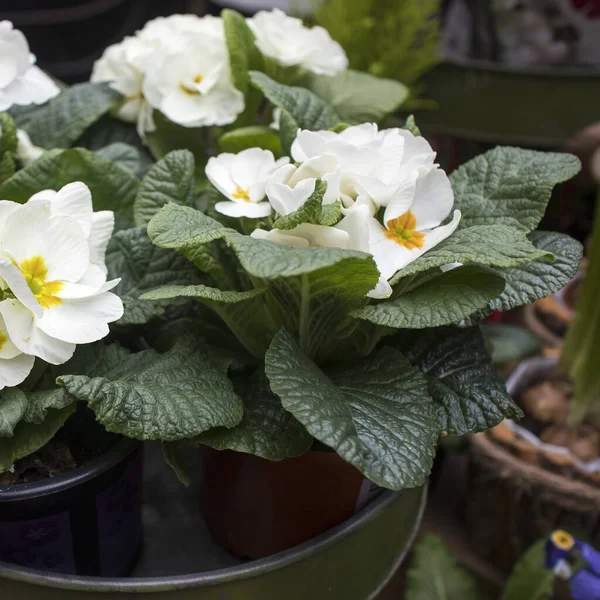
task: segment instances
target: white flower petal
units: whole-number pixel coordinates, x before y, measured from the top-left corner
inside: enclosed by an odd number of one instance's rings
[[[110,211],[100,211],[93,213],[91,231],[88,241],[89,245],[89,255],[90,263],[101,268],[106,273],[105,259],[106,257],[106,250],[114,229],[115,221],[114,216],[114,212]]]
[[[65,299],[59,305],[46,309],[42,318],[36,321],[37,327],[49,336],[65,342],[76,344],[90,343],[104,338],[109,332],[108,324],[121,318],[123,314],[123,305],[121,299],[113,293],[106,292],[91,296],[74,299]]]
[[[0,389],[17,386],[25,380],[33,368],[35,357],[24,354],[18,354],[17,356],[7,359],[0,357]]]
[[[396,191],[393,197],[385,209],[383,221],[386,223],[401,216],[409,210],[412,210],[416,192],[418,172],[414,171],[411,178],[407,177]]]
[[[233,160],[231,168],[232,179],[237,186],[248,191],[251,185],[267,177],[276,162],[271,151],[258,148],[249,148],[238,153]]]
[[[27,132],[22,129],[17,129],[17,135],[18,141],[17,152],[18,158],[21,163],[26,166],[38,159],[43,155],[45,151],[43,148],[35,146],[32,142]]]
[[[376,299],[384,299],[389,297],[393,294],[393,289],[388,282],[385,277],[381,276],[380,277],[376,286],[376,287],[367,294],[368,297]]]
[[[38,301],[35,297],[28,285],[26,280],[20,270],[7,259],[0,259],[0,275],[18,300],[27,308],[38,316],[42,315],[43,310]]]
[[[256,203],[250,202],[239,201],[235,202],[219,202],[215,204],[215,210],[220,213],[230,217],[264,218],[270,215],[272,210],[271,205],[267,202],[262,202]]]
[[[287,231],[275,229],[268,231],[257,229],[252,232],[251,237],[258,239],[265,240],[282,245],[284,245],[299,248],[304,248],[309,246],[308,240],[304,238],[292,235]]]
[[[4,227],[6,220],[15,210],[19,209],[22,205],[15,202],[10,201],[6,200],[0,200],[0,235]]]
[[[356,207],[352,210],[338,223],[334,227],[348,233],[349,239],[348,249],[369,253],[369,221],[372,215],[369,206],[363,204]]]
[[[345,231],[331,227],[307,223],[303,223],[288,231],[292,235],[302,237],[309,241],[310,246],[337,248],[348,249],[350,245],[350,235]]]
[[[85,236],[89,237],[92,227],[93,212],[92,197],[91,192],[87,185],[82,182],[73,182],[62,187],[51,200],[51,212],[52,216],[61,216],[68,217],[76,221],[80,226]],[[40,197],[44,192],[40,192]]]
[[[76,283],[67,283],[63,284],[61,289],[56,294],[57,297],[63,299],[71,299],[84,298],[103,293],[112,289],[120,283],[121,279],[115,279],[104,283],[100,287]]]
[[[316,179],[307,179],[298,183],[295,187],[291,187],[285,184],[279,183],[269,182],[266,187],[267,196],[274,210],[280,215],[287,215],[299,209],[315,191]]]
[[[11,340],[9,333],[3,318],[0,313],[0,358],[5,360],[14,358],[21,354],[21,352],[14,344]]]
[[[414,201],[411,210],[416,218],[418,230],[423,230],[432,229],[437,226],[447,218],[451,211],[454,204],[454,196],[450,181],[445,172],[441,169],[437,168],[429,171],[417,179]]]
[[[231,153],[222,153],[214,157],[210,157],[205,168],[205,174],[214,187],[218,189],[222,194],[234,201],[233,193],[235,192],[236,186],[232,178],[231,172],[233,163],[236,155]]]
[[[75,344],[67,343],[51,337],[35,326],[33,313],[16,300],[6,300],[0,303],[0,313],[4,318],[9,335],[14,345],[26,354],[37,356],[45,361],[56,365],[66,363],[72,356],[75,349]]]

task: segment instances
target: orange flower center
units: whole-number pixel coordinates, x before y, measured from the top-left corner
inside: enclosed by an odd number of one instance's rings
[[[401,245],[410,250],[422,248],[425,242],[425,234],[416,231],[416,218],[410,210],[400,216],[387,222],[384,232],[385,237]]]

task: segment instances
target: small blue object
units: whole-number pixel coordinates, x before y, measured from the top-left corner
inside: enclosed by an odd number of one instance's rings
[[[546,568],[552,569],[557,577],[568,581],[573,600],[600,600],[600,553],[589,545],[575,538],[565,531],[560,530],[552,533],[546,544],[545,561]]]

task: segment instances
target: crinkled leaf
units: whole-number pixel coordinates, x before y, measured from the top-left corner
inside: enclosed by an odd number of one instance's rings
[[[0,438],[13,436],[14,429],[21,420],[26,411],[28,402],[27,397],[22,391],[17,388],[5,388],[0,394]]]
[[[341,203],[340,201],[336,201],[335,203],[322,206],[321,215],[319,220],[319,224],[326,226],[332,226],[338,223],[342,216]]]
[[[322,204],[323,198],[327,189],[327,182],[320,179],[316,181],[314,191],[311,195],[299,209],[287,215],[277,218],[273,225],[274,229],[289,230],[303,223],[319,224],[321,220],[322,210]]]
[[[50,152],[18,172],[0,186],[0,196],[20,203],[26,203],[32,194],[45,189],[58,190],[66,184],[77,181],[84,181],[91,191],[95,211],[110,210],[115,211],[116,228],[121,229],[130,226],[133,218],[133,206],[139,183],[136,177],[130,172],[92,152],[81,148]]]
[[[376,77],[364,72],[348,69],[332,76],[312,74],[308,79],[307,87],[333,107],[342,120],[350,124],[358,124],[366,122],[377,122],[398,109],[407,98],[409,92],[406,86],[395,80]]]
[[[342,458],[357,468],[367,477],[380,486],[397,489],[422,485],[430,471],[438,438],[439,428],[425,378],[397,351],[387,348],[357,364],[344,366],[325,373],[304,354],[294,338],[283,330],[275,336],[266,356],[266,372],[272,389],[280,398],[284,408],[292,413],[315,438],[334,449]]]
[[[393,285],[404,277],[456,262],[464,264],[476,263],[494,267],[512,267],[528,263],[538,259],[553,260],[553,254],[543,249],[538,249],[530,242],[525,233],[507,225],[498,224],[474,226],[456,232],[437,246],[406,266],[393,276],[390,283]]]
[[[153,439],[168,441],[194,437],[216,426],[232,427],[239,423],[243,413],[242,404],[227,376],[227,366],[215,360],[208,349],[199,342],[186,339],[164,354],[159,354],[150,350],[132,355],[121,349],[121,361],[102,376],[92,377],[77,375],[63,375],[56,381],[75,397],[88,403],[107,430],[140,440]]]
[[[115,142],[95,150],[95,152],[103,158],[112,162],[118,165],[122,168],[133,173],[138,177],[144,176],[148,164],[141,152],[135,147],[129,144],[121,142]]]
[[[64,388],[56,388],[43,391],[28,393],[28,406],[23,418],[29,423],[40,424],[46,419],[49,409],[61,410],[66,408],[77,401]],[[67,368],[67,372],[72,370]]]
[[[249,126],[236,129],[226,133],[219,137],[218,142],[219,149],[223,152],[234,153],[238,153],[246,149],[257,147],[269,150],[276,156],[281,155],[282,151],[280,139],[278,132],[269,127],[263,126]]]
[[[0,473],[11,469],[15,461],[32,453],[46,445],[54,436],[75,410],[75,404],[73,403],[60,410],[49,410],[45,420],[39,424],[35,424],[22,421],[16,426],[12,437],[0,437]]]
[[[299,124],[287,110],[281,109],[279,121],[279,132],[282,150],[285,155],[291,155],[291,148],[294,141],[297,136],[299,128]]]
[[[311,447],[313,439],[300,422],[296,420],[292,414],[283,408],[280,399],[270,391],[263,374],[256,374],[245,383],[242,393],[244,405],[244,416],[240,424],[231,429],[217,428],[201,435],[196,441],[218,450],[232,450],[252,454],[270,460],[281,460],[301,455]]]
[[[479,328],[442,327],[424,331],[400,332],[393,338],[388,338],[387,343],[392,344],[403,352],[411,363],[419,368],[426,377],[430,394],[435,403],[441,430],[451,435],[459,435],[483,431],[495,426],[505,418],[518,419],[522,416],[521,411],[508,395],[504,384],[497,375],[489,356]]]
[[[261,90],[268,100],[275,105],[287,111],[301,129],[317,130],[328,129],[343,121],[333,107],[313,93],[306,89],[298,87],[293,87],[281,84],[273,80],[263,73],[254,71],[250,73],[252,84]]]
[[[111,89],[107,83],[81,83],[65,89],[34,114],[25,127],[34,144],[48,149],[60,147],[68,148],[93,124],[121,101],[122,95]]]
[[[77,139],[74,145],[78,147],[83,147],[93,151],[98,151],[107,146],[117,143],[125,143],[130,146],[135,147],[144,157],[144,163],[151,159],[148,149],[143,144],[136,129],[136,125],[122,121],[108,114],[103,116],[83,133],[81,137]]]
[[[399,329],[420,329],[456,323],[486,306],[504,290],[504,280],[489,269],[482,267],[471,265],[454,269],[443,273],[406,293],[392,300],[364,307],[353,312],[353,316],[384,326]]]
[[[459,566],[447,550],[440,538],[428,534],[423,537],[415,547],[413,556],[407,574],[405,598],[409,600],[482,600],[482,595],[473,576],[465,569]],[[519,600],[526,600],[527,596],[522,596]]]
[[[403,129],[410,131],[413,135],[417,136],[421,136],[421,132],[419,128],[416,123],[415,117],[411,113],[406,119]]]
[[[154,245],[142,228],[118,231],[110,240],[106,257],[109,278],[118,278],[122,280],[113,291],[121,297],[124,303],[125,313],[118,323],[122,325],[143,324],[163,314],[170,303],[166,301],[160,302],[149,302],[139,299],[143,294],[160,286],[179,284],[183,285],[199,283],[200,279],[198,272],[184,257],[173,251],[160,248]]]
[[[502,595],[500,600],[548,600],[553,597],[555,575],[552,570],[545,568],[545,549],[546,539],[536,543],[526,551],[513,569],[505,585]]]
[[[462,211],[461,227],[469,227],[475,225],[505,224],[524,231],[530,231],[536,228],[543,216],[553,188],[556,184],[569,180],[579,172],[582,163],[574,156],[569,154],[542,152],[510,147],[497,147],[467,162],[452,173],[450,177],[455,196],[455,208]]]
[[[8,113],[0,112],[0,156],[7,152],[16,153],[18,144],[17,132],[17,128],[14,121]]]
[[[16,163],[15,154],[11,152],[6,152],[0,156],[0,184],[10,178],[15,173],[16,169]]]
[[[195,169],[194,155],[185,149],[171,152],[153,166],[141,182],[134,206],[134,219],[137,226],[147,225],[151,219],[162,207],[171,202],[187,206],[195,206],[196,196],[194,187]]]

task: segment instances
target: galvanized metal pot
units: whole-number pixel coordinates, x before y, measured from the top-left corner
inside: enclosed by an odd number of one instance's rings
[[[123,438],[103,455],[64,475],[36,482],[16,485],[0,489],[0,560],[55,573],[87,575],[122,576],[130,572],[138,555],[141,539],[142,454],[141,443]]]
[[[426,501],[426,487],[393,493],[386,491],[351,519],[330,531],[292,549],[267,558],[220,570],[178,577],[135,579],[111,579],[84,577],[66,577],[0,563],[0,588],[4,597],[14,600],[75,600],[91,598],[167,600],[308,600],[374,600],[407,555],[418,529]]]

